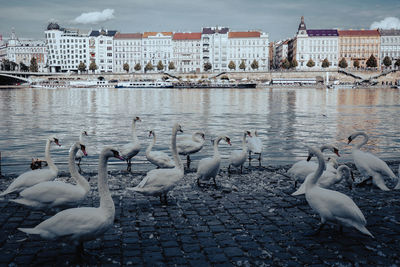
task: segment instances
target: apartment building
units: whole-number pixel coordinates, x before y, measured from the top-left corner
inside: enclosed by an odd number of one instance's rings
[[[113,40],[114,57],[113,64],[113,68],[114,72],[127,72],[123,68],[123,66],[126,62],[129,66],[129,71],[133,73],[135,65],[139,63],[143,71],[142,52],[142,33],[116,33]]]
[[[160,61],[163,65],[163,70],[167,70],[169,63],[172,59],[173,53],[172,43],[172,39],[173,33],[171,32],[144,32],[142,39],[142,59],[144,68],[149,62],[153,66],[155,71],[157,68],[157,66]]]
[[[387,56],[391,59],[392,63],[392,67],[393,66],[396,60],[400,58],[400,30],[393,29],[389,30],[385,30],[379,29],[380,37],[380,62],[382,67],[383,65],[383,59]]]
[[[355,61],[359,61],[359,67],[364,68],[366,67],[366,62],[372,54],[376,58],[377,62],[381,62],[380,51],[380,35],[378,30],[339,30],[339,61],[343,58],[345,59],[349,67],[353,67]]]
[[[97,67],[98,67],[97,72],[113,72],[113,64],[114,60],[113,51],[113,39],[117,32],[118,31],[112,30],[102,29],[100,30],[92,30],[89,35],[88,40],[89,38],[89,58],[90,62],[95,62]]]
[[[199,33],[174,33],[172,38],[173,52],[173,56],[172,61],[175,67],[175,71],[184,73],[193,72],[201,72],[202,68],[201,49],[202,51],[201,38],[202,33],[198,32]]]

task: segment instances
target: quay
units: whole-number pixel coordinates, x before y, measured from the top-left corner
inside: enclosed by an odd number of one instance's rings
[[[371,187],[357,187],[351,191],[346,187],[340,185],[334,188],[351,197],[360,208],[366,217],[368,229],[372,232],[376,239],[364,235],[352,228],[344,228],[344,232],[340,233],[338,226],[330,225],[323,229],[318,236],[308,235],[319,226],[319,216],[313,212],[307,203],[304,196],[292,197],[293,183],[285,174],[287,167],[271,167],[247,167],[243,175],[223,173],[217,177],[218,189],[211,187],[200,188],[195,184],[195,172],[189,172],[174,190],[169,193],[167,206],[161,205],[158,198],[127,192],[124,188],[136,185],[144,177],[145,173],[116,172],[111,174],[109,182],[116,209],[114,225],[104,236],[96,240],[84,243],[88,252],[97,256],[88,256],[84,265],[121,266],[319,266],[325,265],[336,266],[400,266],[400,191],[385,192]],[[74,246],[54,241],[45,241],[38,237],[26,235],[16,229],[20,227],[33,227],[50,216],[40,211],[34,211],[3,199],[0,203],[0,266],[66,266],[74,264]],[[96,185],[96,174],[91,174],[91,191],[83,206],[97,206],[99,200]],[[3,191],[12,179],[3,178],[0,186]],[[399,161],[388,164],[393,169],[397,169]],[[355,172],[355,177],[361,177],[352,164],[348,164]],[[60,179],[66,179],[65,173]]]

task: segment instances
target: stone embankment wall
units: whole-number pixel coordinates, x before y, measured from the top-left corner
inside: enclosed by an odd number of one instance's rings
[[[278,78],[317,78],[317,80],[326,80],[326,71],[273,71],[269,72],[227,72],[222,75],[226,75],[231,79],[241,80],[245,78],[249,80],[263,82]],[[102,73],[100,74],[65,74],[50,77],[50,79],[95,79],[101,76],[108,80],[116,80],[120,81],[125,80],[155,80],[160,79],[167,74],[161,73],[152,73],[142,74],[128,73],[130,74],[122,73]],[[352,83],[360,80],[336,71],[329,71],[329,81],[338,80],[345,83]],[[186,74],[169,72],[171,75],[185,79],[210,78],[215,77],[219,73],[208,73]],[[400,79],[400,71],[398,71],[376,79],[379,83],[383,82],[394,83]],[[383,72],[377,71],[348,71],[351,73],[362,78],[367,79],[380,75]],[[33,79],[43,79],[43,77],[39,78],[30,77]]]

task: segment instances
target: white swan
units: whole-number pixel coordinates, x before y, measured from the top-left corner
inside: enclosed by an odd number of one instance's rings
[[[78,150],[77,154],[75,156],[75,160],[78,161],[77,163],[79,170],[81,170],[80,165],[82,158],[85,156],[83,152],[81,151],[83,150]],[[81,144],[85,144],[84,140],[84,136],[88,136],[87,132],[86,130],[82,130],[79,136],[79,141]]]
[[[327,170],[323,172],[321,176],[318,180],[317,185],[323,188],[329,188],[335,184],[336,184],[344,180],[351,191],[354,180],[353,174],[351,170],[348,166],[344,165],[340,165],[337,170],[335,168],[335,172],[332,172],[327,169]],[[305,180],[299,188],[298,190],[291,194],[294,196],[305,194],[305,186],[307,182],[308,179],[311,179],[314,174],[315,173],[312,173],[307,176]]]
[[[152,131],[149,131],[149,136],[153,135],[153,139],[152,143],[150,143],[146,150],[146,157],[148,161],[155,165],[159,168],[173,168],[175,165],[174,161],[165,153],[161,151],[152,151],[152,149],[156,141],[156,135],[154,130],[150,130]]]
[[[314,172],[318,168],[318,164],[315,162],[303,160],[296,162],[287,172],[290,176],[294,178],[295,182],[294,186],[296,189],[298,181],[303,182],[304,182],[305,178],[310,174]],[[337,161],[332,158],[327,159],[331,162],[331,163],[327,165],[327,171],[336,172],[337,165]],[[339,150],[335,147],[331,145],[324,145],[319,149],[323,152],[328,149],[334,153],[338,156],[340,156],[339,154]]]
[[[113,225],[115,213],[115,207],[109,189],[107,182],[107,162],[110,157],[114,157],[123,160],[118,151],[110,147],[106,147],[101,152],[99,159],[98,182],[98,189],[100,197],[100,206],[97,208],[91,207],[73,208],[64,210],[58,213],[46,220],[42,222],[33,228],[17,228],[21,231],[30,234],[40,235],[43,239],[53,240],[57,239],[62,240],[69,241],[77,245],[77,253],[82,256],[83,252],[83,242],[97,238],[109,229]]]
[[[321,219],[321,224],[317,232],[318,234],[327,221],[337,222],[341,225],[353,227],[363,233],[373,237],[373,235],[365,228],[366,222],[365,218],[358,206],[354,202],[353,200],[346,195],[339,192],[319,187],[317,183],[325,168],[325,162],[322,154],[320,150],[316,148],[309,148],[309,152],[308,161],[311,157],[316,156],[318,160],[318,168],[311,178],[306,181],[305,195],[308,203],[312,209],[318,213]]]
[[[382,176],[388,176],[393,179],[399,181],[394,189],[400,189],[400,178],[396,177],[392,170],[388,166],[386,163],[374,155],[368,152],[361,151],[360,148],[368,142],[368,135],[364,132],[360,131],[354,133],[348,137],[348,144],[350,144],[356,137],[360,136],[364,137],[362,142],[359,144],[354,146],[352,153],[353,159],[356,166],[359,171],[366,179],[363,183],[368,180],[372,179],[373,184],[380,188],[381,190],[388,191],[390,190],[386,185],[384,180]]]
[[[244,131],[242,141],[242,150],[236,150],[231,153],[229,160],[228,172],[229,174],[231,165],[237,167],[241,166],[240,167],[240,172],[242,173],[243,168],[243,164],[245,163],[248,151],[248,148],[246,142],[246,137],[249,136],[251,137],[251,135],[250,131]]]
[[[52,180],[56,178],[58,174],[58,169],[51,158],[50,153],[50,146],[52,142],[60,146],[59,141],[56,137],[52,136],[47,138],[46,144],[45,155],[45,160],[50,168],[32,170],[24,173],[18,176],[8,187],[5,191],[0,194],[0,196],[3,196],[13,192],[20,192],[25,189],[39,183]]]
[[[20,198],[11,201],[37,209],[59,207],[59,206],[68,207],[78,206],[83,201],[90,189],[90,186],[88,182],[78,171],[75,164],[75,156],[78,150],[82,151],[84,156],[86,156],[85,146],[81,142],[77,142],[70,148],[69,155],[69,170],[72,178],[76,181],[77,185],[70,184],[60,181],[48,181],[37,184],[20,192]]]
[[[131,158],[138,154],[141,148],[136,132],[136,122],[141,122],[140,118],[136,116],[133,120],[132,123],[132,142],[129,143],[124,145],[121,150],[122,154],[122,155],[125,159],[127,163],[127,171],[131,171]]]
[[[255,130],[254,133],[254,135],[252,135],[247,139],[249,152],[249,165],[250,163],[252,158],[251,157],[251,153],[258,154],[259,156],[258,158],[259,162],[259,166],[261,166],[261,156],[263,145],[261,139],[259,138],[257,130]]]
[[[156,196],[160,196],[161,203],[163,202],[162,198],[164,195],[164,203],[167,204],[167,194],[171,189],[175,187],[178,182],[184,177],[184,172],[183,165],[177,152],[176,143],[176,136],[178,131],[183,133],[181,126],[177,123],[173,126],[172,132],[171,143],[172,153],[174,160],[175,167],[172,169],[168,168],[151,170],[147,173],[145,178],[135,187],[126,189],[146,195]]]
[[[217,137],[214,141],[214,153],[213,157],[205,158],[201,159],[198,165],[196,176],[197,178],[197,183],[199,187],[200,185],[200,180],[208,180],[212,178],[213,178],[214,184],[216,188],[217,186],[215,179],[218,172],[219,172],[221,159],[218,147],[219,142],[223,139],[224,140],[230,145],[231,145],[230,138],[224,135],[222,135]]]
[[[202,149],[204,145],[205,141],[205,133],[201,131],[197,131],[192,134],[192,136],[179,136],[177,139],[177,148],[178,154],[187,156],[187,167],[189,170],[191,161],[190,157],[190,154],[192,154],[196,153]]]

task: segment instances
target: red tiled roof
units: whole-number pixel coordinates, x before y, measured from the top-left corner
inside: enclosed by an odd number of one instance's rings
[[[140,33],[118,33],[113,37],[116,39],[140,39],[142,38],[142,34]]]
[[[380,35],[378,30],[338,30],[339,36],[380,36]]]
[[[200,40],[201,38],[201,33],[175,33],[172,39],[175,40]]]
[[[143,38],[148,38],[150,36],[155,36],[159,33],[160,33],[165,36],[171,36],[174,34],[171,32],[144,32],[143,34]]]
[[[256,38],[260,37],[261,33],[256,31],[251,31],[253,32],[229,32],[228,34],[228,38]]]

